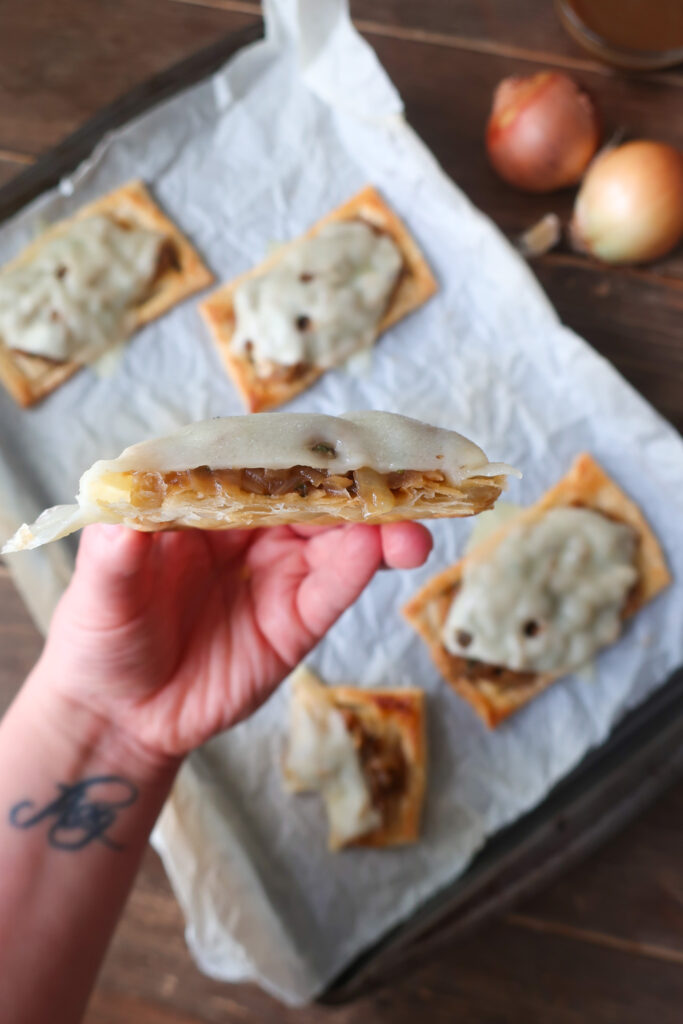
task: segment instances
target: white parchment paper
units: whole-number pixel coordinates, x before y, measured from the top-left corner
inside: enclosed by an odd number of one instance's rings
[[[565,472],[574,454],[588,448],[639,502],[662,540],[676,578],[683,579],[683,447],[680,437],[584,342],[562,326],[532,275],[488,220],[474,210],[402,119],[400,99],[370,50],[350,26],[344,0],[271,0],[267,8],[267,40],[241,53],[210,80],[187,91],[106,140],[76,174],[0,230],[0,261],[12,255],[41,226],[133,176],[143,178],[223,281],[259,262],[270,243],[290,239],[369,181],[378,186],[420,242],[440,280],[439,296],[380,340],[366,374],[329,373],[289,408],[330,412],[369,407],[401,412],[462,431],[484,447],[489,457],[523,466],[525,478],[511,485],[509,500],[528,503]],[[416,572],[382,573],[318,648],[310,661],[328,682],[375,686],[423,685],[429,695],[430,778],[422,842],[403,850],[326,852],[322,806],[313,798],[285,797],[278,772],[288,696],[285,686],[252,720],[215,740],[187,762],[157,827],[155,841],[187,918],[187,939],[200,967],[219,979],[253,979],[289,1003],[309,1000],[362,949],[462,871],[487,837],[539,801],[609,730],[626,709],[645,698],[683,659],[683,587],[678,583],[636,618],[621,641],[598,660],[593,678],[562,681],[492,735],[438,678],[425,650],[398,614],[402,604],[426,578],[458,557],[471,527],[463,520],[434,525],[435,548],[427,567]],[[81,472],[97,458],[115,456],[127,444],[196,419],[242,411],[191,300],[134,337],[113,377],[102,379],[86,369],[34,411],[21,411],[0,395],[2,530],[7,535],[48,505],[71,499]],[[73,544],[64,542],[7,560],[37,621],[44,626],[70,573]]]

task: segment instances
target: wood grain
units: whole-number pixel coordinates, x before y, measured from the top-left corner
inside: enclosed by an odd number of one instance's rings
[[[87,1021],[91,1024],[113,1024],[134,1019],[137,1024],[244,1022],[248,1024],[369,1024],[374,1021],[407,1024],[420,1015],[438,1022],[458,1020],[512,1024],[548,1019],[553,1024],[610,1024],[617,1020],[628,1024],[661,1018],[661,1024],[677,1021],[683,988],[683,901],[679,865],[683,786],[676,787],[641,818],[587,862],[509,917],[436,956],[427,966],[396,981],[392,988],[339,1009],[286,1010],[252,986],[226,986],[202,977],[189,960],[183,943],[181,915],[173,903],[160,864],[151,850],[107,959]]]
[[[87,1024],[275,1024],[407,1024],[422,1016],[436,1022],[590,1024],[678,1022],[683,1001],[683,892],[680,863],[683,788],[681,784],[590,860],[500,922],[439,955],[419,971],[398,979],[392,988],[344,1008],[286,1010],[252,986],[227,986],[204,977],[192,963],[184,942],[182,917],[156,855],[150,849],[105,963],[86,1017]],[[471,198],[511,237],[551,207],[567,219],[572,203],[571,192],[547,199],[519,195],[500,183],[488,168],[481,134],[494,86],[502,75],[532,71],[542,64],[573,68],[601,103],[608,133],[616,126],[683,144],[678,71],[627,80],[595,64],[562,33],[548,0],[376,0],[353,0],[352,12],[403,94],[409,119]],[[4,10],[0,47],[0,181],[9,179],[25,162],[70,132],[95,110],[147,76],[227,33],[258,20],[258,5],[247,0],[34,0]],[[683,264],[680,252],[655,267],[634,271],[606,269],[562,250],[544,257],[533,267],[563,318],[613,361],[658,408],[683,427],[680,399],[683,368],[680,340]],[[0,574],[0,713],[40,652],[41,642],[4,571]]]
[[[683,819],[683,784],[673,789],[630,826],[626,834],[612,839],[588,862],[567,873],[548,890],[528,901],[518,914],[551,926],[559,923],[572,929],[590,931],[609,938],[619,938],[637,946],[644,955],[674,959],[683,966],[683,876],[680,869],[681,840],[680,823]],[[624,857],[624,841],[629,845],[630,856]]]
[[[568,220],[573,202],[573,190],[567,190],[550,196],[524,195],[499,180],[489,166],[484,145],[484,131],[494,90],[498,82],[507,75],[526,75],[537,69],[528,61],[466,51],[453,52],[451,48],[390,38],[373,38],[373,46],[386,69],[399,86],[409,120],[450,174],[477,206],[482,207],[507,234],[519,233],[551,208]],[[658,80],[619,78],[586,71],[576,78],[594,95],[602,113],[605,134],[607,138],[618,128],[624,128],[629,135],[658,138],[683,148],[683,119],[678,116],[681,100],[678,91]],[[681,272],[680,254],[674,265]]]
[[[467,48],[484,53],[496,53],[513,57],[525,57],[535,62],[579,70],[589,68],[604,76],[612,76],[616,72],[600,64],[578,45],[563,29],[556,14],[552,0],[515,0],[514,4],[506,0],[436,0],[418,4],[413,0],[375,0],[371,5],[365,0],[351,0],[351,11],[358,26],[369,34],[393,34],[402,38],[427,40],[437,45],[448,45],[460,49]],[[683,85],[683,75],[675,69],[658,75]]]
[[[170,3],[166,0],[46,0],[33,0],[3,9],[0,39],[0,145],[36,155],[64,137],[95,111],[137,83],[223,35],[260,19],[258,14],[223,13],[208,8]]]
[[[683,347],[680,342],[680,326],[683,313],[683,282],[665,283],[654,272],[624,271],[617,273],[608,268],[586,264],[586,260],[563,254],[550,254],[532,266],[564,323],[571,327],[610,360],[625,377],[665,416],[679,429],[683,429]]]
[[[0,153],[0,186],[5,184],[13,178],[33,162],[33,158],[27,158],[21,159]]]
[[[36,661],[42,647],[42,640],[18,595],[4,566],[0,570],[0,716],[3,714],[24,678]]]

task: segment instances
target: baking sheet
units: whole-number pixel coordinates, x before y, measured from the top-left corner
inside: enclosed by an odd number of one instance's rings
[[[461,430],[484,447],[490,457],[522,465],[525,480],[511,484],[510,501],[529,503],[565,471],[575,453],[587,447],[641,504],[663,542],[677,580],[683,568],[683,447],[680,437],[593,351],[560,323],[530,272],[487,219],[473,209],[402,120],[400,99],[370,50],[350,26],[343,0],[274,0],[266,5],[267,39],[237,56],[217,75],[157,108],[107,139],[79,171],[0,230],[0,260],[8,258],[41,226],[132,177],[142,177],[223,281],[259,262],[269,244],[291,238],[369,181],[378,186],[422,245],[442,285],[438,297],[379,341],[366,372],[330,373],[288,408],[330,412],[373,407],[402,412]],[[430,779],[423,842],[404,850],[327,853],[322,809],[316,799],[283,795],[279,767],[288,694],[285,687],[248,722],[215,740],[186,763],[154,836],[188,920],[188,942],[201,968],[220,979],[252,979],[290,1003],[304,1002],[319,992],[357,953],[462,871],[489,835],[531,807],[599,741],[626,710],[643,699],[681,662],[683,591],[678,583],[640,615],[617,646],[599,658],[592,677],[564,681],[491,735],[439,680],[424,649],[397,612],[422,581],[459,555],[471,527],[455,520],[434,526],[435,548],[426,569],[378,576],[358,604],[345,615],[309,660],[329,683],[424,686],[429,694]],[[114,456],[128,443],[199,418],[241,412],[192,300],[135,336],[113,376],[103,379],[85,370],[34,411],[22,411],[0,395],[2,530],[7,535],[46,505],[70,499],[81,471],[96,458]],[[7,559],[35,617],[44,626],[70,571],[73,541]]]

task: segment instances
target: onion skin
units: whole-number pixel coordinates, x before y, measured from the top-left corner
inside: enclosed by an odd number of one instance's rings
[[[508,183],[521,190],[539,193],[554,191],[578,183],[599,146],[601,135],[600,121],[595,107],[589,96],[567,75],[555,72],[540,72],[528,77],[511,77],[500,82],[494,94],[493,104],[486,131],[486,143],[489,159],[496,172]]]
[[[683,235],[683,157],[679,151],[666,144],[649,141],[633,141],[607,151],[596,160],[587,173],[576,200],[570,232],[573,247],[612,264],[630,264],[648,262],[662,257],[677,245]]]

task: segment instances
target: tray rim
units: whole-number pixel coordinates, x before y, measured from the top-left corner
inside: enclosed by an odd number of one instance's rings
[[[325,988],[316,1001],[327,1006],[348,1003],[389,982],[396,970],[415,970],[445,946],[537,891],[616,833],[683,774],[683,670],[677,671],[644,702],[629,712],[601,745],[588,753],[574,770],[559,782],[537,806],[490,838],[462,874],[423,903],[415,912],[361,953]],[[64,139],[39,156],[36,161],[0,188],[0,225],[78,167],[107,134],[179,92],[207,78],[240,49],[265,37],[260,17],[146,79],[100,109]]]
[[[392,972],[417,969],[445,947],[544,887],[618,832],[683,775],[683,667],[672,674],[648,699],[628,712],[602,744],[592,749],[567,776],[560,780],[538,805],[489,838],[461,875],[424,902],[412,915],[359,954],[327,987],[317,1001],[334,1006],[365,996],[390,981]]]
[[[99,142],[110,132],[123,126],[182,90],[200,82],[216,71],[240,49],[264,38],[263,20],[259,17],[254,23],[228,33],[219,39],[147,78],[99,109],[82,124],[58,143],[41,154],[37,159],[0,188],[0,225],[48,189],[55,187],[63,177],[75,171],[82,161],[89,157]]]

